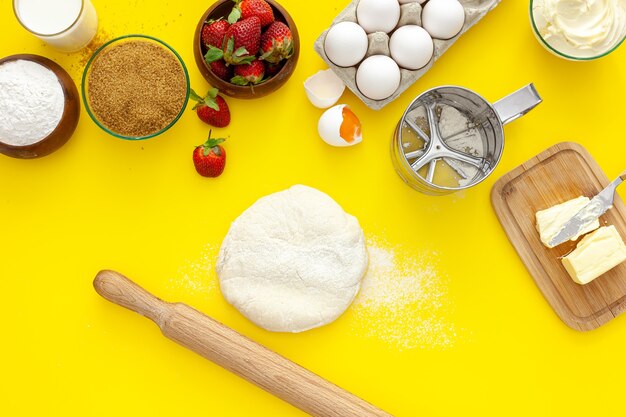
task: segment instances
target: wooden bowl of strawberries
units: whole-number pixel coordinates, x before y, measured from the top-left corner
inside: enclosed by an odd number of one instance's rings
[[[207,10],[198,23],[194,38],[194,54],[197,65],[204,78],[222,93],[235,98],[250,99],[263,97],[279,89],[291,76],[296,66],[299,55],[299,36],[295,23],[287,11],[274,0],[218,0]]]

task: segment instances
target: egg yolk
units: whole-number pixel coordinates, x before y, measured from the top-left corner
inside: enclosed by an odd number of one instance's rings
[[[355,114],[346,106],[342,109],[342,115],[343,119],[342,123],[340,127],[340,137],[349,143],[354,142],[357,138],[361,137],[361,124],[359,120]]]

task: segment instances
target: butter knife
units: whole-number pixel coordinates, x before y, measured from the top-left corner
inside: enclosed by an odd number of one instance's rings
[[[626,181],[626,170],[617,179],[612,182],[603,190],[597,195],[573,217],[567,221],[557,234],[553,238],[550,242],[550,247],[555,247],[571,239],[576,236],[588,225],[600,217],[613,206],[616,188],[623,182]]]

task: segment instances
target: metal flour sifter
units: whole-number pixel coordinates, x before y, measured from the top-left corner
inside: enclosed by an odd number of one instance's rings
[[[542,101],[533,84],[529,85],[492,104],[476,93],[463,87],[453,86],[436,87],[421,94],[409,105],[396,129],[392,143],[392,160],[397,173],[412,188],[429,195],[443,195],[469,188],[480,183],[492,173],[501,159],[504,145],[504,125],[526,114]],[[462,127],[452,134],[442,134],[450,130],[448,121],[443,119],[450,115]],[[467,147],[472,141],[478,146]]]

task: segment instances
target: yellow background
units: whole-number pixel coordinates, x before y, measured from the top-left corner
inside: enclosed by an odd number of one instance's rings
[[[369,110],[347,91],[343,98],[363,121],[364,143],[352,149],[334,149],[317,138],[316,125],[321,112],[308,104],[301,82],[325,65],[313,51],[313,42],[348,1],[281,1],[297,22],[302,42],[301,57],[294,76],[285,87],[269,97],[255,101],[228,100],[233,116],[232,125],[216,133],[229,136],[227,172],[216,181],[198,177],[191,162],[192,148],[203,141],[209,129],[189,110],[170,132],[150,141],[130,142],[107,136],[84,113],[73,139],[56,153],[40,160],[18,160],[0,156],[0,322],[3,336],[0,351],[0,415],[13,416],[301,416],[300,412],[162,337],[154,323],[103,300],[92,289],[92,278],[102,268],[118,269],[164,299],[184,301],[397,416],[503,415],[574,416],[622,414],[626,317],[620,317],[589,334],[568,329],[547,305],[507,239],[490,207],[489,190],[499,176],[555,143],[569,139],[585,145],[611,178],[625,168],[624,100],[626,93],[626,47],[594,63],[570,63],[552,56],[537,43],[530,29],[526,0],[506,0],[451,48],[429,73],[380,113]],[[274,334],[258,329],[227,304],[215,288],[215,274],[207,272],[196,286],[177,282],[188,265],[201,262],[207,247],[217,248],[233,219],[259,197],[297,183],[309,184],[329,194],[359,219],[368,237],[401,246],[407,255],[437,252],[438,273],[448,281],[447,301],[453,306],[450,320],[465,333],[449,348],[399,350],[374,338],[361,338],[351,330],[352,311],[328,327],[296,335]],[[442,84],[456,84],[472,88],[490,100],[495,100],[532,81],[546,101],[527,116],[506,127],[506,152],[495,174],[479,186],[460,195],[436,198],[422,195],[403,184],[392,169],[388,149],[392,132],[405,107],[420,91]],[[208,89],[194,63],[191,46],[195,23],[212,1],[94,0],[103,30],[109,37],[138,32],[161,37],[183,55],[196,90]],[[78,84],[85,55],[57,53],[24,31],[14,19],[10,0],[0,0],[0,56],[31,52],[49,57],[66,67]]]

